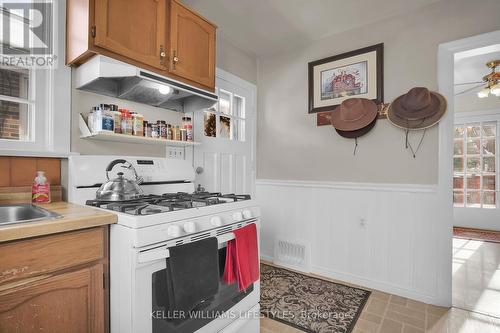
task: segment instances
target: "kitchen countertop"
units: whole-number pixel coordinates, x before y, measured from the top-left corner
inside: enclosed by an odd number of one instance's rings
[[[36,204],[39,206],[50,211],[60,214],[62,218],[51,220],[44,220],[27,223],[23,223],[0,226],[0,242],[15,240],[32,237],[82,229],[117,223],[117,215],[109,212],[89,207],[63,202],[54,202],[45,204]]]

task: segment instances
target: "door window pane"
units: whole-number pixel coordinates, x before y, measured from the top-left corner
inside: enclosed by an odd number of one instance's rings
[[[478,138],[476,139],[469,139],[467,142],[467,154],[470,155],[476,155],[480,154],[480,139]]]
[[[496,192],[494,191],[484,191],[483,194],[483,207],[486,208],[496,208]]]
[[[454,172],[457,173],[462,173],[464,172],[463,157],[455,157],[454,160]]]
[[[204,112],[204,130],[205,136],[212,137],[216,137],[216,116],[214,113],[210,112]]]
[[[496,188],[496,176],[494,175],[490,176],[483,176],[483,190],[495,190]]]
[[[466,172],[469,174],[475,174],[480,172],[480,158],[478,157],[468,157],[467,160],[467,167]]]
[[[455,176],[453,179],[453,188],[456,189],[463,189],[464,187],[464,180],[463,176]]]
[[[495,173],[495,159],[497,159],[493,156],[486,156],[488,157],[483,157],[483,172],[494,173]]]
[[[222,113],[229,115],[231,114],[231,95],[230,93],[223,90],[219,90],[219,112]]]
[[[479,176],[468,176],[467,179],[467,189],[474,189],[479,190],[481,187],[481,177]]]
[[[480,207],[481,200],[481,196],[479,191],[467,191],[466,197],[466,201],[467,207]]]
[[[243,97],[237,96],[235,94],[233,101],[234,110],[233,113],[234,115],[241,118],[245,118],[245,110],[244,105],[245,105]]]
[[[462,191],[454,191],[453,194],[453,198],[454,206],[459,207],[463,207],[464,205],[464,192]]]
[[[482,129],[482,133],[483,137],[496,137],[496,123],[492,122],[494,123],[487,123],[483,124]]]
[[[467,126],[466,131],[468,139],[469,138],[480,137],[481,132],[481,128],[480,126],[475,124],[476,125],[473,125]]]
[[[454,155],[463,155],[464,151],[463,150],[463,144],[464,144],[463,140],[455,140],[454,143]]]
[[[464,127],[462,126],[456,126],[454,130],[454,138],[463,138],[464,132]]]
[[[219,138],[230,139],[231,137],[231,118],[223,116],[220,116],[220,123]]]
[[[483,139],[482,144],[482,151],[483,155],[495,155],[495,153],[496,139],[494,138],[490,139]]]

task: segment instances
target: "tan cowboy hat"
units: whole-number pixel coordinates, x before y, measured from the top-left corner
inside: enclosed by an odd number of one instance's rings
[[[447,105],[446,99],[439,93],[430,91],[426,88],[422,87],[414,87],[407,93],[396,98],[389,106],[387,118],[392,124],[398,127],[409,130],[418,130],[431,127],[438,123],[446,111]]]
[[[361,135],[351,136],[346,136],[351,138],[360,136],[366,134],[373,126],[378,113],[377,106],[373,101],[362,98],[350,98],[343,101],[332,113],[330,121],[333,127],[342,135],[343,132],[352,132],[356,131]],[[350,134],[356,134],[355,132]]]

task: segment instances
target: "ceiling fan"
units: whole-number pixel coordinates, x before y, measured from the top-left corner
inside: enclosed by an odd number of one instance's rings
[[[485,98],[491,95],[495,96],[500,97],[500,72],[496,72],[496,68],[500,66],[500,60],[486,62],[486,66],[491,69],[491,73],[484,76],[481,81],[456,84],[455,86],[465,85],[476,84],[476,85],[472,87],[455,94],[456,95],[460,95],[469,92],[478,88],[479,87],[483,86],[485,87],[476,93],[479,98]]]

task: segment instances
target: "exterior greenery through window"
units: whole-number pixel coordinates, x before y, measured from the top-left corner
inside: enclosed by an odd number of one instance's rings
[[[497,121],[486,121],[484,122],[479,122],[460,124],[456,125],[454,131],[454,168],[453,191],[453,201],[455,207],[496,208],[497,204],[496,196],[497,190],[496,186],[497,162],[496,158]]]

